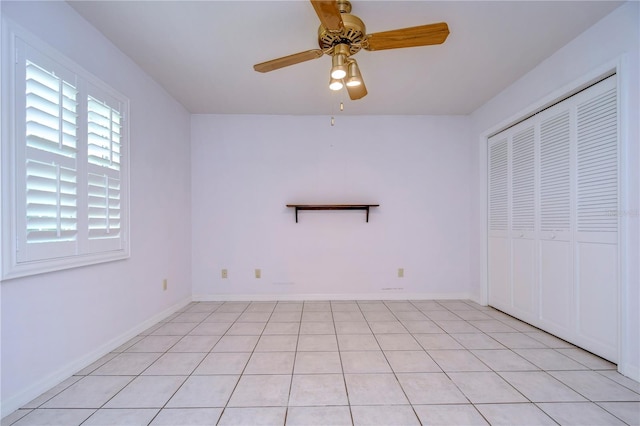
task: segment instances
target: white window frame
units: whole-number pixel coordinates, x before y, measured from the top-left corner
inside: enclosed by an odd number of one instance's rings
[[[124,259],[130,256],[129,223],[129,99],[51,47],[8,19],[2,19],[2,142],[0,150],[2,199],[1,227],[2,253],[1,276],[3,280]],[[72,241],[49,241],[42,243],[27,242],[26,210],[26,168],[27,144],[25,132],[26,113],[24,92],[26,63],[27,59],[60,75],[66,81],[71,79],[78,92],[77,101],[76,153],[74,158],[76,179],[76,238]],[[92,164],[88,156],[88,108],[89,96],[106,104],[111,117],[120,116],[119,164],[111,168]],[[109,235],[109,225],[95,229],[91,238],[89,231],[90,202],[89,189],[89,175],[93,173],[105,174],[107,183],[115,178],[117,187],[114,211],[116,216],[113,236]],[[109,207],[100,213],[109,217]]]

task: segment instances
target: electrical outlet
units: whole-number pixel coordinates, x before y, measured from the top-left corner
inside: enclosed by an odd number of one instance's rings
[[[404,276],[404,268],[398,268],[398,274],[397,272],[398,278],[403,278]]]
[[[163,291],[166,291],[168,287],[168,279],[164,278],[162,283]]]
[[[228,278],[228,274],[227,269],[222,269],[221,276],[223,279],[227,279]]]
[[[255,278],[259,279],[260,277],[261,279],[261,269],[255,269]]]

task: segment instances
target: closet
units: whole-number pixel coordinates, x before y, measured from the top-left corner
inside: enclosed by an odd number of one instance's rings
[[[618,265],[619,165],[618,105],[616,79],[613,75],[489,138],[488,143],[488,302],[492,306],[614,362],[618,360],[618,317],[619,269]]]

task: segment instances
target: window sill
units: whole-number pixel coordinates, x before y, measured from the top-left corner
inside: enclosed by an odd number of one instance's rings
[[[30,262],[5,264],[2,269],[2,281],[48,273],[98,264],[127,259],[130,257],[129,249],[78,256],[78,255],[63,258],[41,261],[34,261]]]

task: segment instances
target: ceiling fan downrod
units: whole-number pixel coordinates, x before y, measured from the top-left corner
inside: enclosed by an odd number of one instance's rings
[[[337,6],[340,13],[349,13],[351,12],[352,8],[350,1],[346,0],[337,0]]]

